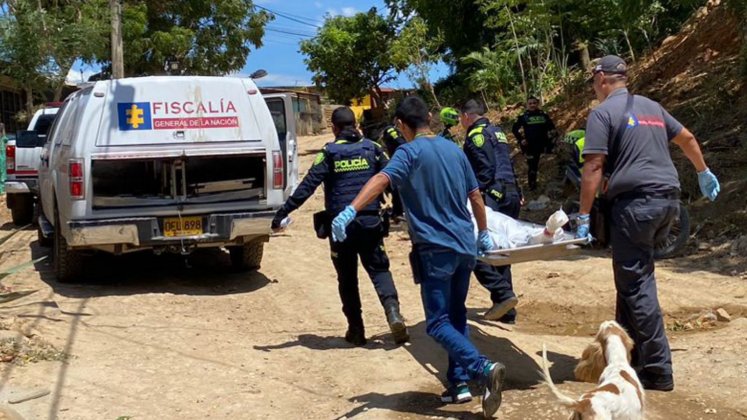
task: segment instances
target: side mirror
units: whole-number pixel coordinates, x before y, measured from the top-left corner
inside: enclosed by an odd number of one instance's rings
[[[43,147],[46,141],[47,136],[36,131],[19,131],[16,136],[16,148],[30,148]]]

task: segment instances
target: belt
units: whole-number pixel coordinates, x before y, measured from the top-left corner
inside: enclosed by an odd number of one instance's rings
[[[653,192],[648,192],[634,191],[624,192],[617,195],[613,198],[614,201],[647,198],[649,198],[679,200],[680,196],[680,192],[677,188],[669,191]]]

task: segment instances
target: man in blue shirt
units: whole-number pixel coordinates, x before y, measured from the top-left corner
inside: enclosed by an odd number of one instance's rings
[[[429,135],[430,115],[426,104],[419,97],[411,96],[402,101],[396,111],[396,122],[408,143],[400,147],[388,165],[378,174],[371,178],[351,204],[336,217],[332,223],[333,237],[339,242],[347,237],[347,227],[358,211],[374,200],[390,185],[399,189],[404,203],[413,247],[410,257],[416,283],[420,283],[426,319],[426,332],[447,351],[449,358],[447,377],[449,388],[441,398],[446,402],[461,403],[472,399],[467,383],[470,379],[479,381],[485,387],[482,404],[484,414],[489,418],[497,411],[501,402],[501,391],[506,369],[501,363],[491,361],[477,350],[468,338],[467,315],[465,303],[469,285],[470,275],[475,266],[477,251],[484,252],[495,247],[488,233],[484,203],[469,162],[457,145],[439,136]],[[473,226],[467,204],[470,200],[479,231],[477,244],[475,243]]]

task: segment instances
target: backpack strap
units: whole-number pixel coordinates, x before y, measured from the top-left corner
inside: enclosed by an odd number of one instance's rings
[[[608,150],[608,173],[614,172],[615,162],[618,156],[620,144],[626,128],[628,125],[634,102],[634,95],[628,93],[625,110],[618,124],[617,130]],[[614,156],[614,161],[609,157]]]

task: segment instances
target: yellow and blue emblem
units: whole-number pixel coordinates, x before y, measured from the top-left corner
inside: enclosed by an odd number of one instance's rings
[[[476,134],[472,139],[472,140],[475,145],[476,146],[480,148],[483,147],[484,143],[485,143],[485,139],[483,134]]]
[[[635,127],[639,125],[639,122],[637,118],[634,114],[630,113],[629,116],[628,120],[627,127]]]
[[[123,131],[140,130],[152,130],[152,122],[150,104],[149,102],[140,102],[138,103],[118,103],[117,106],[118,113],[119,129]]]

